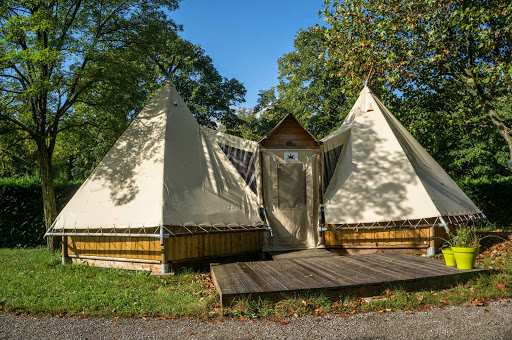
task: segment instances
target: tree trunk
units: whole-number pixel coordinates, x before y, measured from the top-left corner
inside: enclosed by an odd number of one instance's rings
[[[51,154],[49,149],[46,145],[44,141],[38,143],[39,160],[40,164],[42,193],[45,225],[47,231],[57,216],[56,201],[54,189]],[[47,239],[47,248],[53,251],[59,249],[59,238],[50,236]]]
[[[512,162],[512,129],[506,126],[497,112],[491,105],[486,105],[485,107],[492,122],[498,130],[500,134],[506,141],[508,145],[510,157],[510,161]]]
[[[488,114],[494,126],[496,127],[500,134],[505,140],[507,144],[509,149],[509,155],[511,163],[512,161],[512,129],[506,126],[491,102],[487,98],[483,91],[479,86],[475,86],[477,94],[480,99],[481,103]]]
[[[503,138],[506,142],[509,149],[509,153],[510,159],[507,165],[512,166],[512,129],[505,124],[499,115],[491,101],[485,93],[481,86],[478,83],[476,78],[469,69],[465,69],[463,73],[458,72],[455,67],[449,64],[444,64],[445,68],[464,84],[474,91],[479,99],[480,103],[489,116],[493,124]]]

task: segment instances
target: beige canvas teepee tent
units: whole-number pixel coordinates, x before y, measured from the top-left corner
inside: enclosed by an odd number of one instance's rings
[[[324,195],[325,223],[333,227],[385,227],[431,225],[482,218],[482,213],[438,164],[369,89],[366,85],[355,104],[341,127],[333,133],[322,139],[325,164],[324,183],[325,190]]]
[[[422,252],[433,245],[441,227],[450,223],[482,218],[480,211],[445,172],[366,86],[340,128],[319,142],[291,115],[286,116],[269,135],[258,143],[200,127],[172,84],[167,81],[120,138],[62,211],[47,234],[64,237],[63,258],[69,257],[78,262],[85,261],[92,265],[167,271],[169,263],[173,266],[225,256],[232,260],[240,260],[242,255],[271,251],[295,250],[325,247],[341,253],[351,252],[346,249],[370,251],[396,250]]]
[[[258,164],[257,143],[202,128],[193,116],[171,82],[167,80],[119,139],[61,212],[47,234],[74,237],[67,248],[76,250],[69,256],[92,260],[106,260],[102,256],[119,262],[128,261],[129,256],[138,256],[137,252],[129,254],[129,244],[135,237],[150,238],[164,238],[188,236],[213,235],[217,233],[258,231],[267,228],[260,216],[258,200],[255,190]],[[176,256],[201,257],[222,254],[238,253],[261,248],[250,236],[248,242],[255,242],[247,248],[234,246],[214,251],[207,250],[203,253]],[[128,237],[132,240],[116,239],[118,243],[111,252],[111,244],[105,237]],[[134,246],[142,252],[153,244]],[[96,251],[82,251],[80,243],[84,243],[84,249],[97,247]],[[150,252],[159,259],[160,248]],[[196,242],[211,242],[202,238]],[[150,261],[161,261],[154,258],[150,256]]]

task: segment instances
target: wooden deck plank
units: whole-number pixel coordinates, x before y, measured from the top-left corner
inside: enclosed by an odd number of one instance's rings
[[[300,257],[283,259],[276,261],[243,262],[220,265],[212,267],[212,274],[214,282],[221,297],[221,303],[225,304],[244,296],[252,298],[257,297],[268,298],[274,300],[300,293],[315,291],[323,293],[327,296],[337,298],[341,295],[368,296],[380,294],[386,289],[398,286],[408,290],[440,288],[445,288],[468,279],[485,271],[481,269],[465,271],[445,266],[443,262],[406,254],[365,254],[352,256]]]
[[[323,287],[335,287],[340,285],[340,281],[332,278],[327,271],[323,270],[323,268],[316,268],[306,263],[304,259],[290,259],[289,262],[296,264],[307,277],[312,279],[317,282]]]
[[[370,262],[366,259],[364,255],[359,256],[346,256],[343,260],[353,265],[361,268],[361,271],[363,271],[367,274],[381,280],[396,281],[402,279],[407,279],[411,278],[398,271]]]
[[[360,280],[354,279],[347,276],[342,275],[333,264],[332,262],[325,261],[317,261],[310,259],[304,258],[306,259],[301,259],[301,263],[303,266],[316,273],[316,275],[325,277],[327,281],[328,280],[334,283],[338,286],[342,285],[349,286],[356,285],[360,284]]]
[[[453,268],[444,265],[444,263],[440,264],[433,263],[430,261],[423,261],[417,256],[420,261],[417,261],[414,257],[410,258],[405,258],[398,256],[392,256],[381,254],[376,254],[381,260],[391,264],[394,266],[399,266],[407,268],[411,268],[422,273],[427,276],[432,276],[445,274],[449,274],[453,273]]]
[[[212,268],[212,278],[214,282],[215,286],[220,294],[231,294],[236,293],[234,289],[231,285],[222,266],[218,266],[218,268]]]
[[[288,290],[298,290],[303,289],[304,285],[302,280],[300,280],[286,272],[287,268],[286,264],[282,264],[272,261],[273,262],[267,261],[262,261],[259,265],[266,269],[264,270],[268,273],[280,281],[283,286],[287,287]]]
[[[297,251],[282,253],[271,253],[272,257],[272,260],[277,260],[295,258],[299,258],[322,257],[332,257],[339,256],[325,249],[308,249],[306,250]]]
[[[276,262],[286,261],[281,264],[285,267],[284,273],[288,276],[292,276],[299,281],[301,281],[303,289],[312,289],[325,287],[324,285],[325,283],[321,281],[317,278],[312,276],[314,275],[309,270],[304,268],[293,261],[289,259],[290,260],[286,260],[274,261]]]
[[[216,269],[217,271],[220,266],[224,271],[225,275],[228,281],[234,292],[234,293],[238,294],[240,293],[244,294],[249,293],[249,291],[246,287],[240,280],[237,275],[236,275],[232,269],[233,264],[229,264],[227,265],[219,265],[214,267],[215,271]]]
[[[264,291],[259,286],[259,285],[252,280],[252,278],[247,275],[241,268],[238,264],[239,263],[233,263],[235,264],[230,264],[229,263],[228,268],[234,276],[235,275],[245,288],[248,293],[255,293]]]
[[[378,266],[388,267],[401,272],[408,276],[412,276],[413,278],[424,277],[436,276],[436,274],[444,274],[446,273],[443,271],[438,272],[438,268],[432,268],[424,266],[412,265],[410,261],[409,263],[404,262],[399,258],[395,258],[387,256],[382,256],[382,254],[375,254],[374,261],[371,262]]]
[[[351,285],[357,284],[360,285],[366,283],[380,282],[383,278],[378,278],[374,275],[372,275],[368,272],[363,272],[363,268],[358,265],[354,265],[345,261],[340,261],[340,259],[330,258],[325,261],[329,264],[333,271],[337,271],[338,275],[342,276],[344,279],[349,281]]]
[[[410,262],[406,263],[402,262],[399,258],[395,258],[388,256],[385,254],[371,254],[375,256],[369,257],[365,255],[364,260],[379,268],[386,268],[392,271],[398,272],[409,277],[414,278],[428,276],[432,276],[432,271],[424,266],[420,266],[414,265]]]
[[[270,282],[272,281],[267,278],[267,281],[262,277],[264,276],[262,271],[257,272],[252,269],[249,262],[237,262],[236,264],[248,277],[258,288],[260,291],[265,292],[274,291],[275,289]]]
[[[283,283],[283,278],[277,277],[274,272],[268,270],[261,265],[263,261],[261,262],[248,262],[247,264],[249,268],[255,272],[257,272],[260,277],[266,282],[269,287],[272,287],[273,291],[289,290],[290,288]]]

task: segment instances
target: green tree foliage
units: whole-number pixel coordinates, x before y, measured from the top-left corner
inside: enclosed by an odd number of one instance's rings
[[[402,123],[453,178],[460,180],[482,178],[491,178],[503,176],[510,176],[510,170],[506,165],[508,150],[506,145],[496,129],[490,128],[492,124],[487,114],[478,103],[477,99],[469,94],[465,88],[457,83],[445,81],[437,84],[436,92],[420,90],[412,91],[406,96],[392,98],[393,112]]]
[[[176,25],[166,18],[164,10],[174,10],[177,6],[177,1],[154,1],[150,2],[124,1],[93,2],[71,1],[4,1],[0,6],[0,89],[2,96],[0,103],[0,118],[8,122],[34,140],[37,146],[46,224],[48,228],[56,216],[55,195],[53,185],[52,158],[58,135],[76,103],[87,102],[91,89],[110,78],[112,71],[123,58],[125,50],[131,45],[157,44],[163,38],[175,34]]]
[[[212,65],[211,60],[200,48],[180,39],[177,32],[180,28],[167,15],[178,7],[178,0],[164,1],[114,1],[102,2],[66,1],[35,1],[5,1],[0,4],[0,127],[11,132],[10,138],[29,138],[35,142],[38,166],[41,179],[46,226],[48,227],[56,216],[53,165],[55,151],[59,161],[80,164],[94,164],[120,134],[143,105],[148,96],[169,73],[173,74],[177,86],[184,94],[185,99],[194,101],[193,112],[204,125],[213,126],[217,120],[227,125],[236,118],[230,107],[244,98],[245,90],[238,81],[221,77]],[[79,177],[86,175],[90,169],[86,168]],[[10,141],[2,141],[3,146]]]
[[[219,123],[232,128],[238,121],[232,106],[244,100],[245,88],[238,80],[222,77],[213,65],[211,58],[198,46],[176,36],[160,51],[155,49],[146,55],[147,61],[138,59],[138,69],[129,74],[115,73],[122,75],[116,83],[105,88],[100,88],[91,94],[91,98],[87,105],[76,105],[74,113],[79,122],[70,125],[80,127],[63,132],[57,145],[55,156],[57,174],[69,179],[85,179],[99,162],[151,96],[152,92],[159,88],[161,82],[170,74],[173,82],[194,115],[202,125],[212,128],[217,128]],[[133,62],[138,56],[143,55],[141,51],[135,51],[129,61]],[[83,116],[87,117],[87,124],[83,125],[80,123]]]
[[[277,89],[279,99],[278,103],[284,113],[292,113],[303,122],[305,127],[318,138],[324,137],[335,127],[339,126],[348,112],[348,108],[346,100],[344,78],[337,74],[338,67],[328,59],[328,46],[325,32],[326,28],[318,26],[299,31],[294,40],[295,50],[278,59],[279,77],[279,82]]]
[[[339,65],[341,73],[352,76],[352,80],[359,82],[374,73],[373,80],[385,84],[389,88],[401,90],[405,95],[416,93],[418,89],[437,93],[437,85],[446,82],[458,83],[472,97],[471,102],[479,107],[478,112],[486,112],[492,126],[499,134],[508,147],[509,159],[512,158],[511,112],[504,111],[506,98],[510,98],[512,81],[512,3],[507,0],[459,1],[454,0],[390,1],[369,1],[363,0],[333,1],[327,0],[323,14],[330,26],[328,33],[330,57]],[[467,121],[477,117],[466,117]]]
[[[246,135],[263,137],[285,116],[290,113],[294,114],[312,134],[319,138],[324,137],[335,128],[339,126],[349,110],[346,95],[347,87],[342,76],[337,73],[338,66],[330,62],[328,55],[328,49],[325,28],[317,25],[298,32],[294,40],[295,50],[285,54],[278,60],[279,82],[277,86],[260,92],[258,103],[254,109],[254,114],[249,122],[246,116],[242,118],[245,130],[250,129],[250,133],[246,131]]]

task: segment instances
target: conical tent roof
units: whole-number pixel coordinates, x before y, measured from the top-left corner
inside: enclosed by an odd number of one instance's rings
[[[441,217],[477,215],[481,216],[481,212],[439,165],[365,85],[351,111],[340,128],[322,140],[324,155],[329,156],[324,158],[327,165],[334,164],[332,168],[333,173],[327,177],[328,183],[324,196],[325,220],[327,224],[347,225],[393,221],[415,220]]]
[[[249,187],[210,133],[201,128],[170,81],[166,81],[119,139],[61,212],[52,226],[53,230],[113,228],[140,228],[162,226],[264,226],[258,212],[257,196]],[[246,141],[241,145],[235,145],[240,149],[257,148],[257,143]]]

